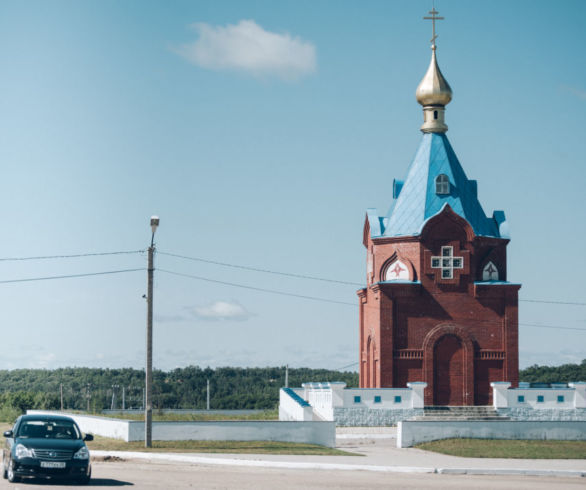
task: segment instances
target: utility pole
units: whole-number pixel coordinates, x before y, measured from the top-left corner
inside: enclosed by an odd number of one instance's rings
[[[116,405],[116,394],[115,390],[120,386],[118,385],[112,385],[112,395],[111,406],[111,410],[114,410]]]
[[[209,412],[210,408],[210,382],[208,378],[207,380],[207,395],[206,404],[206,408]]]
[[[61,411],[65,410],[64,409],[63,389],[63,385],[61,382],[60,384],[60,401]]]
[[[88,382],[87,387],[86,395],[87,399],[87,413],[91,412],[90,411],[90,400],[91,396],[90,389],[90,385]]]
[[[288,388],[288,383],[289,383],[288,379],[289,375],[288,370],[288,365],[286,365],[285,376],[285,387]]]
[[[154,241],[154,236],[159,223],[159,218],[156,216],[152,216],[150,222],[152,233],[151,245],[148,250],[147,287],[147,327],[146,350],[146,362],[145,385],[146,392],[145,397],[145,447],[148,448],[152,447],[152,348],[153,328],[152,324],[153,318],[153,286],[154,264],[154,254],[155,250]]]
[[[124,412],[125,408],[125,388],[126,387],[122,386],[122,409]]]

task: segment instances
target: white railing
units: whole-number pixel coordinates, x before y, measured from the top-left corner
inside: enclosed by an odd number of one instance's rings
[[[567,409],[586,408],[586,382],[581,382],[569,383],[567,388],[554,387],[552,388],[511,388],[511,383],[507,382],[494,382],[490,384],[493,389],[493,405],[495,409],[504,408],[529,408],[537,410],[558,409]]]

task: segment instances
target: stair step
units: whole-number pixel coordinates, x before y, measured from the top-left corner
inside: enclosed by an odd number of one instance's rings
[[[411,419],[411,420],[422,421],[446,421],[444,422],[453,421],[499,421],[510,420],[510,417],[500,416],[472,416],[450,417],[422,416],[419,416]]]
[[[428,406],[424,408],[424,414],[411,420],[436,421],[488,421],[509,420],[509,417],[500,416],[496,410],[491,406]]]

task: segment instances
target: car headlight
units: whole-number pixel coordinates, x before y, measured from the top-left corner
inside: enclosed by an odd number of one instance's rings
[[[32,449],[30,449],[25,446],[21,444],[17,444],[15,448],[15,456],[17,459],[34,457]]]
[[[89,458],[89,452],[86,446],[81,448],[74,454],[73,458],[75,459],[82,460],[88,460]]]

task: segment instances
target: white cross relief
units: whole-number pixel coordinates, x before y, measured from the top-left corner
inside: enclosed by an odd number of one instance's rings
[[[453,246],[441,246],[441,256],[431,256],[431,267],[435,269],[441,269],[441,279],[453,279],[454,275],[454,269],[463,269],[463,257],[455,257],[453,254]]]
[[[483,270],[483,280],[486,281],[498,281],[499,279],[499,275],[498,270],[495,265],[491,262],[487,263]]]

